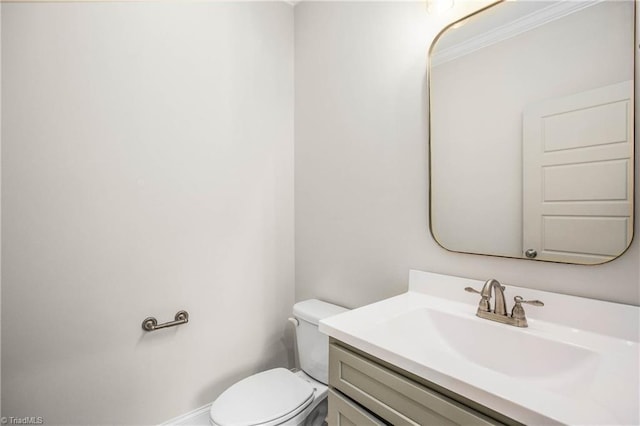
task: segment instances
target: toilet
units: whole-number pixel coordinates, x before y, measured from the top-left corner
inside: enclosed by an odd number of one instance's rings
[[[291,319],[296,326],[296,341],[301,371],[293,372],[284,368],[276,368],[255,374],[234,384],[227,389],[212,403],[210,411],[210,425],[215,426],[260,426],[293,425],[318,426],[322,425],[327,415],[328,351],[328,337],[318,331],[318,324],[321,319],[347,311],[345,308],[315,299],[295,303],[293,313],[295,318]]]

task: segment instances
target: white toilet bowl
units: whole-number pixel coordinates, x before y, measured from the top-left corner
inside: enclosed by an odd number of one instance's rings
[[[296,324],[296,342],[302,371],[292,372],[283,368],[277,368],[259,373],[246,378],[236,383],[223,392],[212,404],[210,410],[210,422],[212,426],[265,426],[288,425],[321,426],[327,416],[328,337],[318,331],[318,322],[322,319],[345,311],[348,309],[313,299],[294,304],[294,319],[290,319]]]
[[[327,386],[313,379],[301,371],[295,373],[283,368],[275,368],[249,377],[236,383],[229,388],[214,401],[210,410],[210,423],[214,426],[254,426],[299,425],[321,425],[326,416],[326,406]]]

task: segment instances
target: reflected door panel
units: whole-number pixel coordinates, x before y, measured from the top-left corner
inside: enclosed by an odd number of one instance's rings
[[[523,120],[523,254],[537,252],[537,259],[564,262],[599,263],[610,260],[625,250],[632,237],[632,211],[633,175],[631,166],[633,134],[631,109],[633,82],[628,81],[568,96],[542,101],[525,109]]]

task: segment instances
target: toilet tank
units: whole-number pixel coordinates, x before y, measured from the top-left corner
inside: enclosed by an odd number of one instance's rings
[[[307,374],[321,383],[328,384],[328,336],[322,333],[318,329],[319,320],[347,311],[348,309],[332,304],[315,299],[311,299],[296,303],[293,308],[294,317],[298,320],[298,324],[296,328],[296,338],[300,368]]]

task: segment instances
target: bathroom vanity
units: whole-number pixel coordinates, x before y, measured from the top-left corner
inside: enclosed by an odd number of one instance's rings
[[[483,283],[475,280],[411,270],[408,292],[322,321],[319,329],[330,336],[329,365],[329,424],[588,424],[638,424],[640,420],[640,351],[639,346],[640,308],[506,285],[504,292],[509,302],[516,296],[544,301],[545,307],[525,306],[529,327],[517,327],[488,320],[475,315],[481,297],[464,291],[466,287],[481,288]]]
[[[435,424],[439,425],[458,424],[488,425],[519,424],[514,421],[430,382],[336,340],[332,339],[330,346],[330,384],[332,388],[329,394],[329,424],[381,425],[387,423],[395,424],[420,425]]]

